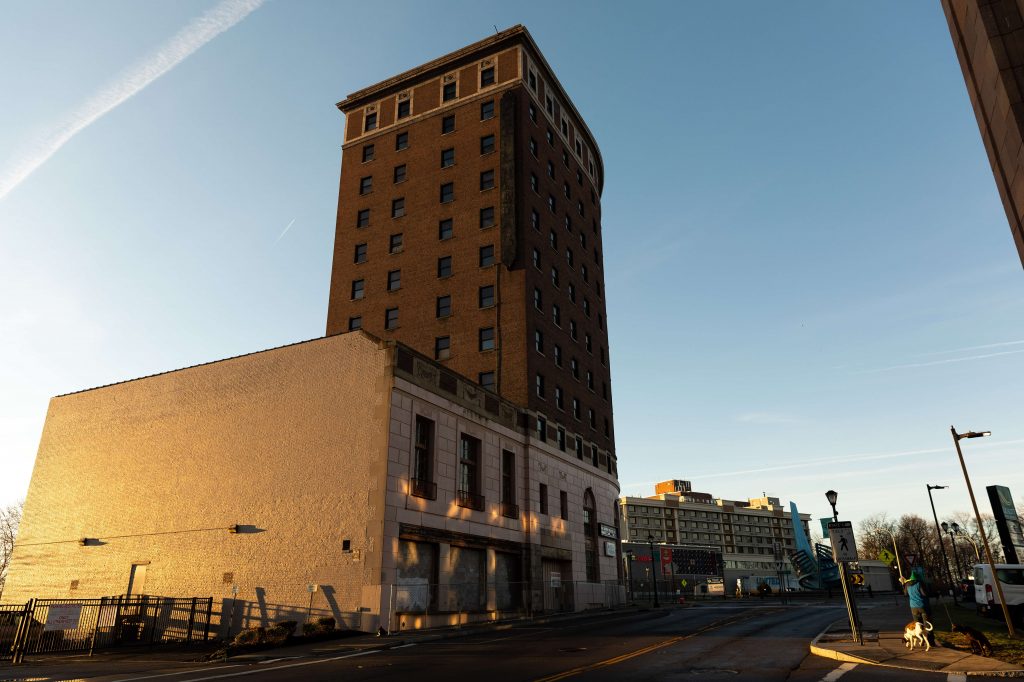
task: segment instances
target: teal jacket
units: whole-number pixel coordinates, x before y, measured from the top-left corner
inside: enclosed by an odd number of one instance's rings
[[[918,608],[927,609],[929,606],[929,600],[921,582],[913,581],[908,583],[907,592],[910,608]]]

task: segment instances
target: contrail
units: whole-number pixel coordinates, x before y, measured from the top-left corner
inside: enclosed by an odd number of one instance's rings
[[[911,363],[854,372],[854,374],[867,374],[884,372],[902,369],[915,368],[947,364],[977,360],[1015,354],[1024,353],[1024,349],[1019,349],[962,357],[916,363]]]
[[[276,240],[275,243],[276,244],[282,239],[292,226],[297,219],[293,218]]]
[[[234,26],[263,4],[265,0],[224,0],[191,22],[152,53],[127,70],[72,112],[46,137],[27,150],[0,172],[0,201],[37,169],[78,133],[140,91],[219,35]]]
[[[934,351],[921,354],[921,357],[956,353],[969,351],[980,350],[1024,344],[1024,340],[1015,340],[974,346],[944,351]]]

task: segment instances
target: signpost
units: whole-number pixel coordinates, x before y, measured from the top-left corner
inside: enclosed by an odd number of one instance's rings
[[[833,557],[839,569],[839,573],[850,621],[852,638],[863,644],[862,634],[859,625],[859,620],[853,595],[848,585],[846,562],[857,561],[857,550],[851,521],[834,521],[827,524],[833,553]]]

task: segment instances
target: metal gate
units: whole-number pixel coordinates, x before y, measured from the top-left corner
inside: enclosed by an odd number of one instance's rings
[[[27,654],[86,651],[90,654],[97,649],[121,645],[203,641],[208,639],[213,597],[174,598],[149,596],[118,596],[95,599],[34,599],[23,605],[0,605],[0,659],[20,663]]]

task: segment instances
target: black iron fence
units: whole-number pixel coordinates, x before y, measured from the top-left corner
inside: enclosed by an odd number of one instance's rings
[[[209,638],[213,598],[209,597],[178,598],[149,596],[118,596],[95,599],[34,599],[23,605],[0,605],[0,659],[20,663],[27,654],[70,652],[92,652],[98,649],[122,645],[204,641]]]

